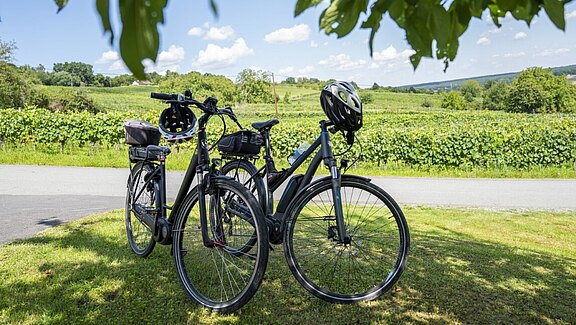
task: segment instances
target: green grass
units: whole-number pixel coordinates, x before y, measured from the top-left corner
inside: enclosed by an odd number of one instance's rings
[[[479,210],[404,208],[411,229],[412,244],[407,268],[394,292],[388,292],[374,302],[346,305],[334,305],[310,296],[294,279],[285,263],[281,247],[272,252],[265,280],[254,298],[238,312],[230,315],[215,314],[197,306],[186,298],[178,283],[168,246],[159,246],[148,259],[141,259],[130,253],[125,236],[122,211],[93,216],[48,230],[35,237],[0,247],[0,323],[44,324],[53,323],[124,323],[291,324],[441,323],[515,323],[519,324],[538,323],[572,324],[576,322],[576,312],[572,303],[576,300],[576,213],[518,212],[491,212]]]

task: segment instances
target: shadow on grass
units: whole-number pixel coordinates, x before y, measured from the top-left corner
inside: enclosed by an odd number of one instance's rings
[[[411,253],[408,266],[394,293],[387,293],[376,301],[350,305],[336,305],[324,302],[308,294],[291,275],[279,246],[271,255],[265,280],[256,296],[241,310],[231,315],[218,315],[198,307],[187,299],[179,285],[168,246],[157,246],[156,250],[148,259],[141,259],[131,253],[126,242],[121,212],[61,226],[38,237],[0,247],[0,323],[76,323],[80,322],[101,323],[270,323],[305,324],[391,322],[533,323],[546,322],[575,323],[576,319],[573,303],[576,299],[576,260],[485,242],[456,233],[445,235],[413,231]]]

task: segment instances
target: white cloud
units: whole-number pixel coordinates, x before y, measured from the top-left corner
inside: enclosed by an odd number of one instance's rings
[[[118,53],[118,52],[110,50],[103,53],[102,54],[100,58],[95,62],[96,64],[109,65],[107,69],[109,71],[113,71],[128,70],[122,59],[120,57]]]
[[[174,71],[178,71],[182,62],[184,61],[185,57],[185,52],[183,48],[175,45],[171,45],[167,51],[163,51],[159,54],[155,63],[151,61],[145,62],[146,70],[148,72],[157,72],[161,74],[165,74],[167,70]]]
[[[527,34],[523,32],[519,32],[515,34],[514,38],[515,40],[519,40],[523,39],[527,37]]]
[[[278,72],[280,75],[284,75],[292,73],[294,71],[294,67],[291,66],[278,70]]]
[[[522,51],[523,52],[513,53],[506,53],[502,56],[505,58],[514,58],[521,57],[526,55],[526,53]]]
[[[567,19],[565,20],[572,19],[576,18],[576,10],[574,10],[569,13],[565,14],[565,19]]]
[[[269,43],[289,43],[305,41],[309,38],[310,32],[310,27],[305,24],[294,25],[292,28],[282,28],[265,35],[264,40]]]
[[[571,50],[567,48],[561,48],[557,49],[547,49],[543,51],[536,55],[537,56],[551,56],[558,55],[570,52]]]
[[[400,58],[405,59],[409,57],[415,53],[415,51],[411,50],[405,50],[399,53],[395,48],[394,46],[390,45],[389,47],[379,52],[374,52],[373,54],[373,58],[374,60],[379,62],[393,60]]]
[[[192,36],[200,36],[204,34],[205,32],[202,28],[198,27],[192,27],[187,33],[187,35]]]
[[[490,39],[489,39],[485,37],[481,37],[476,43],[478,45],[484,45],[482,46],[490,45],[491,43]]]
[[[338,71],[347,71],[361,68],[366,67],[367,61],[361,59],[356,61],[352,60],[350,56],[346,54],[340,54],[336,55],[330,55],[327,59],[319,61],[319,64],[334,68]]]
[[[315,68],[312,66],[310,65],[303,68],[299,69],[298,68],[298,73],[305,75],[311,73],[315,71]]]
[[[487,35],[492,35],[501,33],[502,31],[502,29],[498,28],[494,28],[492,29],[487,32],[489,34]]]
[[[254,54],[254,50],[249,48],[243,38],[238,38],[231,47],[228,48],[219,46],[214,44],[208,44],[207,49],[199,51],[197,60],[193,61],[193,66],[199,68],[222,68],[234,65],[240,58]]]
[[[115,71],[124,70],[128,70],[128,69],[122,60],[118,60],[113,63],[112,64],[108,69],[108,71]]]
[[[204,39],[209,40],[226,40],[234,36],[235,32],[233,28],[232,27],[228,25],[229,26],[224,26],[219,28],[213,27],[210,28],[206,34],[205,33]]]
[[[119,58],[118,52],[114,51],[108,51],[103,53],[102,53],[101,57],[95,62],[98,64],[108,64],[116,61],[120,59]]]
[[[311,40],[310,43],[310,47],[315,48],[317,48],[319,46],[318,43],[313,40]]]

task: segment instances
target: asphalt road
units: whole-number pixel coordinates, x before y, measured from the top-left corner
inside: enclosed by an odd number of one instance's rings
[[[92,214],[123,208],[125,196],[128,169],[6,165],[0,165],[0,244],[14,240],[29,237],[44,229]],[[452,206],[494,209],[562,210],[576,211],[576,180],[540,179],[468,179],[393,177],[372,177],[373,181],[383,188],[402,205]],[[168,172],[168,199],[175,197],[184,172]]]

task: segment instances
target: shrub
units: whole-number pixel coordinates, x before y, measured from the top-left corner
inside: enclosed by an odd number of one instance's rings
[[[465,110],[467,106],[467,103],[463,96],[460,93],[456,91],[452,91],[447,93],[442,94],[442,102],[441,107],[446,109],[455,110]]]
[[[55,93],[50,93],[50,100],[49,107],[52,111],[59,112],[78,112],[85,111],[91,113],[96,113],[100,111],[93,100],[83,90],[77,89],[65,89],[60,90]]]

